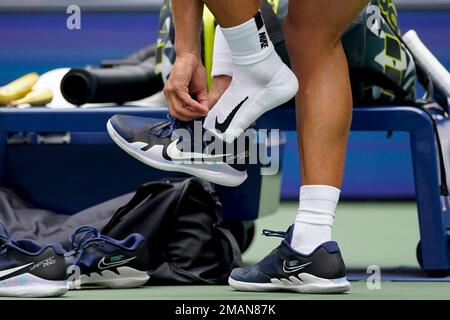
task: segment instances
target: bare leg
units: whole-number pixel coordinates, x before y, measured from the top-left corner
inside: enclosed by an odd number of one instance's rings
[[[226,28],[235,26],[243,23],[247,21],[252,18],[260,7],[260,0],[247,0],[243,1],[241,0],[202,0],[205,4],[213,14],[221,27]]]
[[[367,0],[312,0],[296,1],[289,1],[289,11],[285,23],[286,40],[292,67],[300,83],[300,89],[296,97],[296,102],[299,150],[301,160],[302,184],[307,185],[328,185],[340,188],[342,182],[347,142],[351,122],[352,108],[352,101],[347,62],[340,40],[342,34],[350,24],[354,18],[366,4]]]
[[[300,89],[296,96],[296,104],[299,146],[302,169],[302,186],[300,192],[299,209],[293,227],[289,228],[285,238],[293,250],[285,250],[285,242],[255,266],[243,269],[234,269],[230,276],[229,283],[234,289],[259,291],[284,288],[298,292],[313,293],[335,293],[348,291],[350,286],[345,276],[345,268],[337,244],[331,241],[331,232],[342,180],[347,142],[352,112],[352,101],[347,62],[340,39],[342,34],[368,0],[290,0],[289,5],[289,12],[285,22],[286,40],[293,69],[300,83]],[[298,263],[289,265],[293,260]]]
[[[232,77],[225,75],[218,75],[220,76],[215,76],[212,81],[211,88],[208,95],[208,106],[213,107],[224,93],[229,86],[232,80]]]

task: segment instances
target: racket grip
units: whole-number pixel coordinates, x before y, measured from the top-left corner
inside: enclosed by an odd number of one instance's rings
[[[402,36],[404,41],[410,50],[415,59],[416,63],[423,69],[426,74],[428,74],[431,79],[436,86],[444,92],[447,97],[450,97],[450,74],[447,70],[424,44],[420,39],[417,34],[414,30],[410,30]]]

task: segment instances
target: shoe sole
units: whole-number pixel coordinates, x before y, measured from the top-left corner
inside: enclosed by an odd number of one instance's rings
[[[266,291],[292,291],[297,293],[310,294],[335,294],[347,292],[350,288],[350,284],[345,277],[338,279],[326,279],[317,277],[307,273],[302,273],[297,276],[293,276],[283,279],[271,279],[272,283],[255,283],[239,281],[235,280],[230,277],[228,281],[231,287],[239,291],[263,292]]]
[[[110,270],[105,270],[100,273],[93,273],[89,276],[85,275],[81,275],[80,280],[80,286],[93,285],[105,286],[109,288],[120,289],[129,288],[133,288],[138,287],[144,285],[148,281],[150,277],[148,273],[144,271],[137,270],[129,267],[117,267],[117,273]],[[75,284],[71,284],[71,289],[80,289],[75,287]]]
[[[186,165],[171,163],[164,163],[160,161],[149,158],[145,152],[137,148],[131,148],[129,143],[118,134],[109,120],[107,124],[107,130],[110,136],[117,145],[126,152],[133,157],[149,166],[160,170],[174,172],[182,172],[223,186],[234,187],[241,185],[247,178],[247,173],[243,172],[236,175],[230,175],[215,171],[199,168],[195,168]]]
[[[10,278],[0,282],[0,296],[7,297],[39,298],[52,297],[56,297],[64,295],[68,290],[67,281],[54,281],[43,279],[27,273]]]

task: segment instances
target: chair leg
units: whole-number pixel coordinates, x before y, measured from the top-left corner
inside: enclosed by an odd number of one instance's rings
[[[437,156],[437,150],[435,144],[429,142],[434,141],[435,137],[432,126],[424,126],[422,129],[410,132],[410,138],[413,163],[416,196],[419,218],[421,244],[422,266],[425,271],[435,272],[450,270],[450,251],[447,233],[446,219],[444,215],[449,208],[442,205],[440,190],[439,172]]]

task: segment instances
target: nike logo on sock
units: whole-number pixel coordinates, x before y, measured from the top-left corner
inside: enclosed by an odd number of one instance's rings
[[[268,48],[269,46],[269,45],[266,33],[264,32],[263,32],[259,34],[260,43],[261,47],[261,49]]]
[[[288,264],[290,264],[294,261],[291,261],[285,260],[283,264],[283,271],[286,273],[292,273],[301,270],[312,263],[313,262],[310,262],[300,265],[297,264],[293,266]],[[297,262],[296,260],[295,262]]]
[[[232,121],[234,117],[241,107],[248,99],[249,98],[248,96],[238,104],[221,124],[216,117],[215,127],[217,131],[221,133],[225,133]]]

